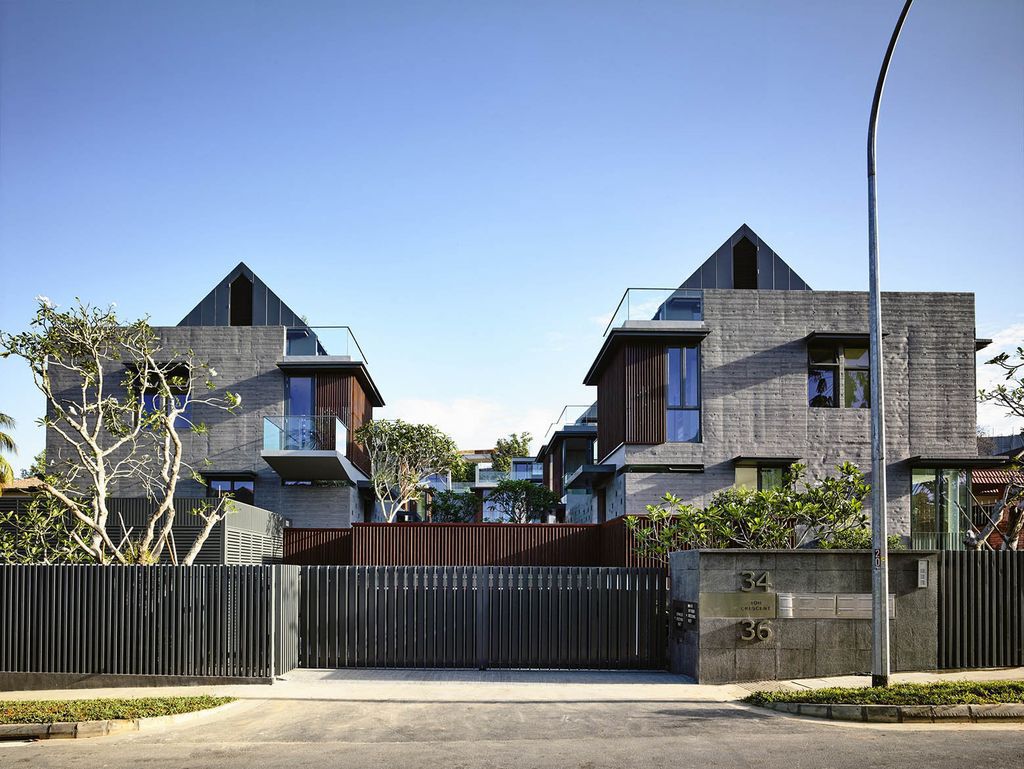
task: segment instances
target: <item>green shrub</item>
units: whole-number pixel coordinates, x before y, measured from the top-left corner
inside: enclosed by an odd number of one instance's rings
[[[774,691],[756,692],[745,698],[745,702],[758,705],[783,702],[790,703],[824,704],[932,705],[1016,703],[1024,703],[1024,681],[987,681],[983,682],[943,682],[931,684],[897,684],[887,687],[851,688],[825,688],[802,691]]]
[[[232,702],[234,697],[196,696],[125,699],[112,698],[85,700],[50,700],[0,701],[0,724],[77,722],[81,721],[133,719],[171,715],[208,709]]]
[[[873,549],[871,528],[858,528],[834,533],[831,537],[819,540],[818,547],[825,549]],[[906,549],[902,539],[897,535],[889,535],[887,539],[889,551],[902,551]]]

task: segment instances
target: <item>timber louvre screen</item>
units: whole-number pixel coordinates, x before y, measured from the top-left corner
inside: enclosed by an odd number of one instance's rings
[[[311,566],[300,568],[299,665],[308,668],[366,667],[421,667],[569,669],[662,669],[666,667],[666,577],[661,569],[591,567]]]
[[[1009,667],[1024,665],[1024,551],[946,551],[941,554],[941,576],[939,602],[939,668]]]
[[[0,672],[201,676],[268,678],[274,674],[274,591],[281,567],[259,566],[20,566],[0,566]]]

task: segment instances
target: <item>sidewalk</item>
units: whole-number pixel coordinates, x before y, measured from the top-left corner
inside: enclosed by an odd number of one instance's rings
[[[757,690],[793,690],[838,686],[869,686],[871,676],[853,676],[701,686],[684,677],[663,672],[639,671],[397,670],[369,669],[318,670],[296,669],[271,686],[239,685],[115,688],[0,692],[0,700],[67,699],[87,699],[107,697],[156,697],[207,694],[236,697],[242,700],[306,700],[395,703],[626,702],[729,702],[738,700]],[[896,673],[891,677],[894,682],[931,683],[941,681],[983,680],[1024,680],[1024,668],[965,671]]]

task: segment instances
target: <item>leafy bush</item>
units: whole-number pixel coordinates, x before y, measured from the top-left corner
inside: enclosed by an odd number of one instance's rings
[[[852,531],[863,530],[869,521],[863,504],[871,490],[858,466],[848,462],[837,466],[838,475],[805,480],[805,465],[795,464],[787,470],[781,487],[765,489],[730,488],[716,493],[707,507],[697,508],[668,493],[663,504],[647,506],[647,517],[628,516],[625,522],[633,535],[635,551],[641,556],[664,559],[670,552],[687,548],[703,548],[790,549],[804,546],[816,540],[830,542]]]
[[[443,523],[460,523],[474,521],[479,503],[476,495],[469,493],[461,493],[447,490],[433,492],[430,509],[431,513],[430,522]]]
[[[216,697],[204,695],[200,696],[124,699],[115,698],[84,700],[48,700],[0,701],[0,724],[33,723],[52,723],[103,720],[132,719],[171,715],[208,709],[234,701],[233,697]]]
[[[823,549],[865,549],[869,550],[873,548],[871,528],[861,528],[848,530],[834,534],[831,539],[820,540],[817,545]],[[902,539],[897,535],[889,535],[887,539],[889,551],[902,551],[906,549]]]
[[[802,691],[772,691],[756,692],[745,698],[745,702],[758,705],[781,702],[815,704],[937,705],[964,704],[1024,703],[1024,681],[988,681],[984,682],[943,682],[932,684],[897,684],[887,687],[853,688],[825,688]]]

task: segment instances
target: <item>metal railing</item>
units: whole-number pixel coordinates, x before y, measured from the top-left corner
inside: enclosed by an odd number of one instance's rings
[[[264,418],[264,433],[263,450],[268,451],[301,451],[336,450],[345,454],[348,442],[348,428],[338,416],[320,416],[300,415],[298,416],[269,416]]]
[[[348,358],[354,361],[369,362],[349,326],[300,326],[286,328],[286,339],[285,356],[327,356]]]
[[[606,336],[611,329],[622,326],[626,321],[636,320],[695,321],[703,320],[703,291],[693,289],[662,288],[627,288],[604,332]]]

